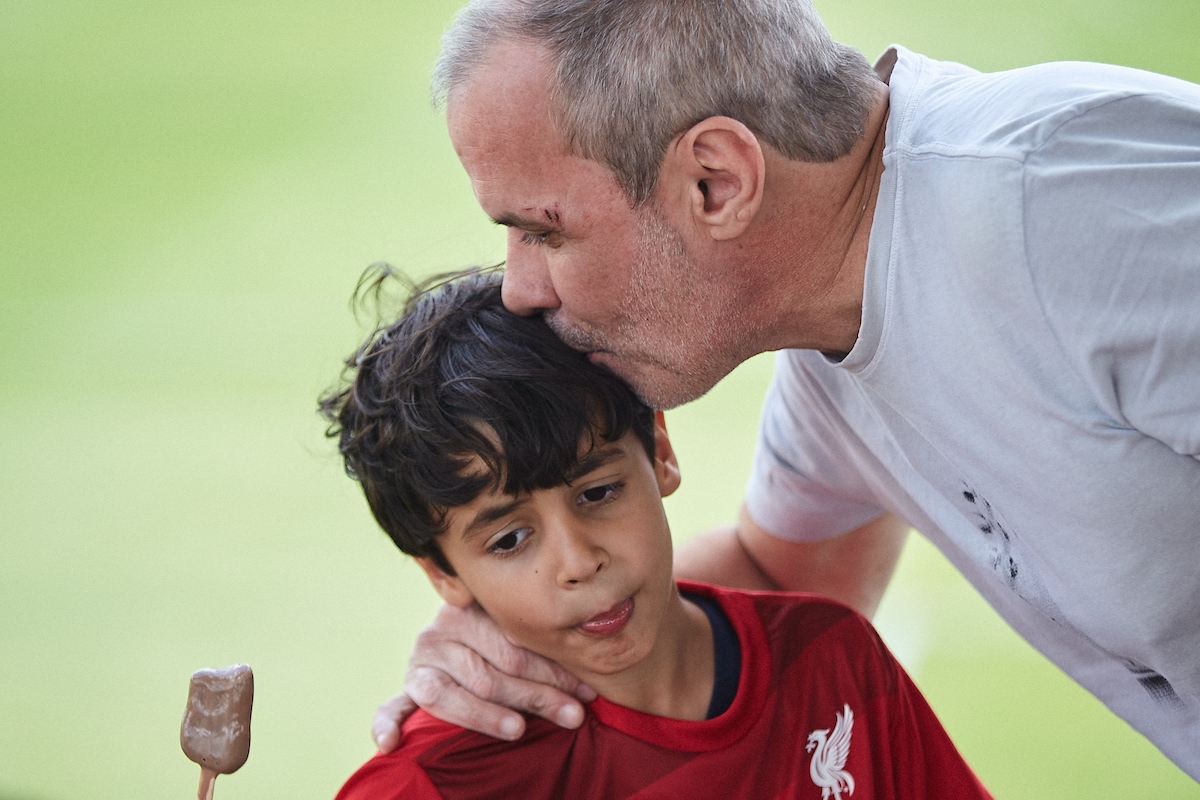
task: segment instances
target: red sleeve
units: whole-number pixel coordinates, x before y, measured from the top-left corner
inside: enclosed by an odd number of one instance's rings
[[[409,758],[393,753],[386,755],[377,755],[361,767],[342,787],[334,800],[444,800],[420,766]]]
[[[881,665],[888,675],[892,691],[876,700],[885,707],[879,711],[888,721],[888,733],[891,745],[888,750],[891,766],[892,793],[883,795],[899,798],[952,798],[956,800],[992,800],[992,796],[960,754],[928,703],[907,673],[886,648],[873,628],[868,628],[880,651]]]

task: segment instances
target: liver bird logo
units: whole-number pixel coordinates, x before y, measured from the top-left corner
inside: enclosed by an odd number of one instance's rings
[[[821,787],[823,800],[842,800],[842,792],[846,792],[847,796],[852,795],[854,790],[854,778],[844,769],[850,748],[853,714],[848,704],[844,704],[843,712],[837,713],[835,725],[831,734],[829,729],[818,729],[809,734],[806,745],[806,751],[811,753],[810,775],[816,786]]]

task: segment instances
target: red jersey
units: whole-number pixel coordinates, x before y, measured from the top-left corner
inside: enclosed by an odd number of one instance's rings
[[[741,647],[741,669],[736,696],[726,712],[705,721],[685,721],[651,715],[598,699],[589,704],[582,727],[569,731],[539,718],[528,717],[526,734],[516,742],[501,741],[448,724],[419,711],[405,721],[400,749],[370,759],[342,788],[337,800],[480,800],[484,798],[554,798],[620,800],[631,798],[850,800],[951,798],[961,800],[990,797],[955,748],[929,706],[867,620],[845,606],[810,595],[738,591],[680,581],[681,590],[715,598],[732,624]]]

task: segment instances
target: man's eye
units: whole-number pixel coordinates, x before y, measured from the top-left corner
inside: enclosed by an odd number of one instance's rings
[[[535,233],[523,230],[521,240],[522,244],[538,246],[546,244],[547,240],[550,235],[550,232]]]
[[[503,554],[514,551],[525,539],[531,531],[527,528],[523,528],[508,532],[495,541],[489,546],[489,550],[494,553]]]
[[[597,503],[614,498],[623,485],[622,481],[591,488],[581,493],[581,501],[585,503]]]

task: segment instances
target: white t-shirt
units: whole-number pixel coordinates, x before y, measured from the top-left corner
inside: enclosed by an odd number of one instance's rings
[[[786,540],[814,540],[839,534],[891,509],[931,539],[1018,632],[1200,781],[1200,86],[1138,71],[1094,64],[1058,63],[987,75],[896,48],[881,188],[870,237],[861,331],[853,350],[839,364],[814,351],[782,351],[766,403],[747,501],[753,519]]]

